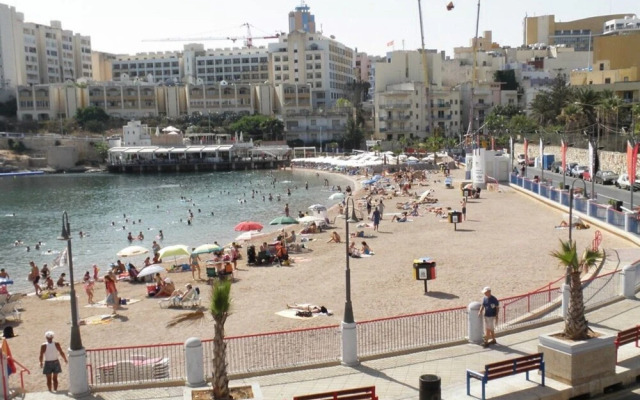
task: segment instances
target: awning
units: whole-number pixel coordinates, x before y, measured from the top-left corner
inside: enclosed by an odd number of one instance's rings
[[[159,148],[155,150],[156,155],[158,153],[169,153],[172,148]]]
[[[156,152],[159,148],[155,147],[151,148],[144,148],[138,153],[152,153]]]
[[[124,153],[137,153],[142,149],[140,148],[129,148],[125,150]]]
[[[200,153],[204,148],[204,146],[197,146],[195,147],[188,147],[186,150],[187,153]]]
[[[222,146],[205,146],[202,151],[205,152],[214,152],[218,150]]]
[[[185,153],[186,149],[187,148],[173,148],[168,151],[172,154],[181,154]]]

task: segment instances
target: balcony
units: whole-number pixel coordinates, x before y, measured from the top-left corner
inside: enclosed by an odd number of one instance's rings
[[[411,105],[410,103],[388,103],[380,105],[380,108],[385,109],[408,109],[412,106]]]
[[[393,115],[388,117],[389,120],[397,121],[401,121],[408,120],[411,118],[411,115]]]
[[[450,120],[452,119],[452,115],[448,114],[450,115],[446,115],[434,116],[432,114],[432,119],[435,120]]]
[[[487,103],[475,103],[474,106],[475,109],[488,109],[488,108],[492,107],[492,105]]]
[[[431,107],[434,108],[450,108],[451,104],[450,102],[437,102],[435,103],[430,103]]]

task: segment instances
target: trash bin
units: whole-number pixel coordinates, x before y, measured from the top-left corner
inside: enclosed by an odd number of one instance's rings
[[[428,374],[420,376],[420,381],[419,400],[441,400],[441,380],[439,376],[435,375]]]

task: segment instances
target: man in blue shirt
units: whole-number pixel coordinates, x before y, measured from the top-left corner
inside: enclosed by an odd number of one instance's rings
[[[485,346],[497,343],[495,339],[495,324],[498,318],[499,306],[499,301],[491,293],[491,287],[485,287],[482,291],[485,297],[483,298],[482,305],[479,311],[479,315],[482,315],[484,310],[484,318],[485,336],[484,338]]]

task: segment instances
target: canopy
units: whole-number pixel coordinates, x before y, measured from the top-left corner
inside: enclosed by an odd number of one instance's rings
[[[138,275],[138,277],[142,277],[150,275],[154,275],[157,273],[166,273],[166,270],[162,265],[158,264],[154,264],[145,267],[141,269]]]
[[[243,221],[236,225],[234,229],[236,231],[259,231],[263,229],[263,225],[257,222],[251,221]]]
[[[145,254],[149,252],[149,250],[141,246],[129,246],[119,251],[117,254],[118,257],[128,257],[140,255]]]
[[[158,253],[160,259],[171,256],[175,257],[182,256],[189,256],[191,253],[186,245],[174,245],[172,246],[168,246],[161,249]]]
[[[234,239],[237,241],[249,241],[254,239],[260,237],[267,235],[267,233],[265,233],[257,231],[246,231]]]
[[[319,204],[314,204],[307,208],[311,210],[318,211],[327,210],[327,208],[325,205]]]
[[[180,132],[180,129],[176,128],[172,126],[169,126],[161,130],[164,132]]]
[[[217,245],[213,244],[204,244],[202,245],[197,247],[191,254],[200,254],[216,252],[224,250],[223,249],[223,248]]]
[[[301,223],[315,222],[324,221],[324,218],[318,217],[319,216],[314,216],[308,215],[310,216],[305,216],[301,218],[298,218],[298,222]]]
[[[276,218],[270,222],[270,225],[280,225],[293,224],[297,224],[298,222],[295,218],[287,216],[281,216]]]

